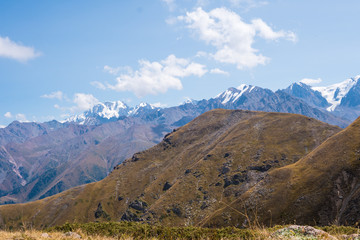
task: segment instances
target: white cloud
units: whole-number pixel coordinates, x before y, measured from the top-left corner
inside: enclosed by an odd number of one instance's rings
[[[155,95],[159,93],[164,93],[170,89],[174,89],[181,90],[182,88],[181,78],[193,75],[200,77],[204,75],[207,71],[204,65],[192,62],[186,59],[181,58],[177,58],[173,55],[169,55],[166,59],[159,62],[150,62],[146,60],[140,60],[139,62],[140,68],[135,71],[128,71],[128,73],[122,74],[116,78],[116,84],[112,85],[110,84],[106,84],[107,88],[118,91],[131,91],[138,97],[142,97],[149,94]],[[106,85],[96,82],[92,84],[101,87]]]
[[[272,40],[276,40],[280,38],[284,38],[290,41],[296,42],[295,41],[297,40],[296,35],[292,32],[288,32],[281,30],[277,32],[273,31],[270,26],[265,23],[262,19],[254,19],[253,21],[252,19],[252,24],[255,30],[258,31],[259,36],[265,39]]]
[[[173,24],[177,23],[177,18],[175,17],[170,17],[166,19],[165,22],[169,25],[175,25]]]
[[[211,69],[210,72],[210,73],[214,74],[218,74],[227,75],[228,77],[229,73],[218,68],[213,68],[215,69]]]
[[[174,11],[176,7],[176,5],[175,0],[161,0],[165,3],[166,3],[170,11]]]
[[[27,119],[25,114],[19,113],[18,114],[17,113],[15,117],[16,119],[17,120],[21,122],[29,122]]]
[[[96,87],[97,88],[104,90],[107,88],[103,83],[96,81],[94,81],[90,83],[92,85]]]
[[[301,80],[300,81],[300,82],[308,85],[314,85],[322,82],[322,79],[321,78],[315,79],[305,78]]]
[[[118,74],[118,73],[121,69],[120,67],[114,68],[107,65],[104,66],[104,71],[114,75]]]
[[[77,111],[82,111],[90,109],[95,105],[99,103],[99,100],[97,99],[91,94],[80,93],[76,93],[74,96],[73,102],[77,105],[73,107],[70,110],[74,112]]]
[[[162,108],[167,107],[167,104],[163,104],[163,103],[158,102],[156,103],[149,104],[152,106],[158,108]]]
[[[252,68],[258,65],[265,65],[270,59],[260,54],[258,50],[253,48],[254,39],[257,36],[267,40],[276,40],[282,38],[293,41],[297,39],[293,32],[287,32],[282,30],[277,32],[273,30],[270,26],[260,19],[256,19],[248,23],[244,22],[239,15],[225,8],[216,8],[209,12],[205,12],[201,7],[192,12],[187,12],[185,16],[179,16],[177,20],[184,21],[187,25],[187,27],[193,31],[201,40],[216,48],[216,52],[211,55],[215,60],[224,63],[235,64],[238,69]]]
[[[11,118],[14,116],[10,113],[12,112],[7,112],[3,115],[7,118]]]
[[[71,115],[67,113],[63,113],[65,114],[62,114],[59,116],[63,119],[69,118]]]
[[[5,128],[7,126],[3,125],[0,125],[0,128]]]
[[[62,99],[66,98],[62,91],[55,91],[57,92],[53,92],[49,94],[45,94],[40,97],[44,98],[53,99],[64,100]]]
[[[14,59],[22,62],[26,62],[26,61],[37,57],[41,55],[41,53],[37,51],[35,51],[35,49],[31,47],[27,47],[12,41],[7,37],[3,38],[4,37],[0,37],[0,57],[2,57]]]
[[[78,112],[80,112],[91,109],[93,106],[99,103],[99,100],[96,98],[91,94],[79,93],[75,93],[71,102],[74,104],[71,106],[63,106],[56,104],[55,103],[54,108],[58,109],[64,112],[63,115],[70,115],[69,112],[73,113]],[[68,101],[70,101],[69,98]]]
[[[195,56],[196,57],[207,57],[208,55],[209,54],[203,51],[198,51]]]

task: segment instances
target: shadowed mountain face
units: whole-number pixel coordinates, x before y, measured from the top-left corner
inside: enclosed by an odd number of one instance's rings
[[[16,121],[13,122],[5,128],[0,128],[0,147],[9,143],[22,143],[31,138],[39,136],[48,134],[50,132],[57,130],[66,126],[67,125],[58,122],[54,120],[49,122],[42,123],[26,122],[23,123]]]
[[[107,176],[114,166],[120,163],[137,151],[146,149],[158,143],[169,129],[162,129],[142,120],[131,118],[97,126],[91,126],[72,124],[68,124],[63,127],[29,139],[22,143],[9,143],[0,147],[0,186],[1,202],[5,203],[22,202],[47,197],[75,186],[100,180]]]
[[[342,82],[328,86],[324,87],[312,87],[307,85],[303,83],[295,83],[290,86],[282,91],[294,97],[302,100],[311,106],[318,108],[320,110],[326,111],[331,114],[335,116],[353,121],[359,117],[360,113],[360,75],[353,78],[350,78]]]
[[[258,220],[265,223],[280,224],[294,222],[301,224],[309,224],[328,225],[332,224],[347,225],[357,225],[360,213],[360,118],[347,128],[329,139],[296,163],[270,172],[261,182],[247,191],[245,194],[214,214],[204,221],[204,225],[211,226],[224,225],[224,220],[236,225],[245,223],[247,220],[238,213],[247,211],[251,219],[255,218],[254,214],[256,210]]]
[[[200,116],[188,124],[167,135],[161,143],[145,151],[138,153],[115,168],[111,174],[102,181],[77,187],[51,197],[25,204],[0,206],[0,222],[7,226],[17,226],[20,220],[41,228],[74,220],[81,222],[111,220],[145,221],[170,225],[197,225],[212,219],[213,215],[245,194],[257,184],[267,178],[269,174],[284,166],[295,163],[318,146],[329,137],[340,131],[338,127],[332,126],[307,117],[292,114],[270,113],[233,110],[212,110]],[[226,219],[218,225],[234,224]]]

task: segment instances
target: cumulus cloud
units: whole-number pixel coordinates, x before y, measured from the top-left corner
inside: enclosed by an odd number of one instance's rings
[[[0,128],[5,128],[7,126],[3,125],[0,125]]]
[[[45,94],[41,96],[42,98],[53,99],[63,100],[65,97],[65,96],[62,91],[55,91],[57,92],[53,92],[49,94]]]
[[[18,114],[17,113],[15,117],[16,119],[17,120],[21,122],[29,122],[27,119],[25,114],[19,113]]]
[[[104,71],[114,75],[118,74],[121,69],[120,67],[114,68],[107,65],[104,66]]]
[[[13,116],[11,112],[7,112],[3,115],[7,118],[12,118]]]
[[[252,19],[252,24],[253,28],[257,31],[259,36],[265,39],[272,40],[276,40],[280,38],[284,38],[290,41],[296,42],[295,41],[297,40],[296,35],[292,32],[288,32],[281,30],[277,32],[273,31],[271,27],[265,23],[262,19],[254,19],[253,21]]]
[[[25,62],[28,60],[35,58],[41,55],[42,54],[34,49],[34,48],[21,45],[12,41],[7,37],[0,37],[0,57],[2,57],[14,59],[18,61]]]
[[[149,94],[155,95],[159,93],[164,93],[170,89],[174,89],[181,90],[182,88],[181,78],[187,77],[192,75],[200,77],[204,75],[207,71],[206,66],[198,63],[192,62],[186,59],[178,58],[173,55],[169,55],[166,59],[159,62],[152,62],[145,60],[139,60],[139,69],[135,71],[129,70],[125,73],[118,76],[114,85],[106,83],[106,85],[98,82],[93,82],[92,84],[101,88],[106,88],[118,91],[131,91],[138,97],[142,97]]]
[[[212,46],[216,49],[215,53],[209,55],[218,62],[235,64],[238,69],[252,68],[258,65],[265,65],[269,60],[269,58],[262,55],[257,49],[253,48],[253,44],[256,36],[260,37],[267,40],[276,40],[282,38],[292,41],[296,41],[296,35],[292,32],[282,31],[275,31],[261,19],[255,19],[248,23],[244,22],[238,14],[225,8],[217,8],[207,12],[200,7],[192,12],[187,12],[185,16],[179,16],[178,20],[186,23],[188,28],[192,30],[195,35],[201,40]]]
[[[210,72],[210,73],[214,74],[218,74],[227,75],[228,77],[229,73],[218,68],[213,68],[215,69],[211,69]]]
[[[95,105],[99,103],[99,100],[95,98],[92,94],[78,93],[77,92],[74,96],[73,102],[77,105],[71,108],[72,111],[82,111],[90,109]]]
[[[300,82],[308,85],[314,85],[322,82],[322,79],[321,78],[315,79],[307,78],[303,78],[305,79],[300,80]]]
[[[81,93],[75,93],[72,100],[68,99],[66,100],[73,103],[69,106],[62,106],[56,103],[53,107],[66,113],[63,113],[69,115],[68,111],[69,112],[73,113],[77,112],[81,112],[90,109],[95,105],[101,102],[91,94]]]
[[[97,88],[104,90],[108,88],[102,83],[97,81],[94,81],[90,83],[92,85]]]

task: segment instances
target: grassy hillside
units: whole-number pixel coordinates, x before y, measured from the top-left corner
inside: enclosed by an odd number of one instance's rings
[[[325,225],[333,224],[358,225],[360,217],[360,123],[360,117],[346,129],[328,139],[322,144],[302,159],[295,163],[272,171],[262,181],[226,207],[219,210],[203,222],[205,226],[218,226],[228,219],[230,224],[249,222],[241,213],[247,212],[252,219],[256,218],[265,223],[288,223],[295,222],[299,224],[303,223]]]
[[[213,110],[202,115],[183,127],[166,136],[162,142],[154,147],[136,154],[119,166],[104,180],[74,188],[54,196],[26,204],[0,206],[0,224],[7,227],[12,226],[28,225],[42,228],[70,222],[84,222],[113,220],[142,221],[167,225],[197,225],[212,216],[214,212],[235,201],[276,169],[296,162],[319,145],[341,129],[301,115],[233,110]],[[224,218],[220,225],[234,224],[231,219]]]

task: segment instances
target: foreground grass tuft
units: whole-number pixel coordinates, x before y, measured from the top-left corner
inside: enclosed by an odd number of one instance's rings
[[[171,227],[151,225],[133,222],[98,222],[100,223],[71,224],[67,223],[61,226],[54,227],[45,231],[32,230],[16,231],[0,231],[0,239],[17,240],[41,240],[58,239],[62,240],[78,239],[76,235],[82,239],[93,240],[136,240],[140,239],[157,240],[163,239],[182,240],[194,239],[195,240],[218,240],[247,239],[265,240],[268,239],[300,239],[304,240],[327,239],[360,239],[359,236],[355,237],[350,234],[359,234],[359,229],[351,227],[338,226],[316,227],[328,233],[320,236],[311,236],[299,230],[293,229],[286,226],[276,226],[272,228],[268,228],[254,227],[250,229],[241,229],[233,227],[219,228],[183,227]]]

